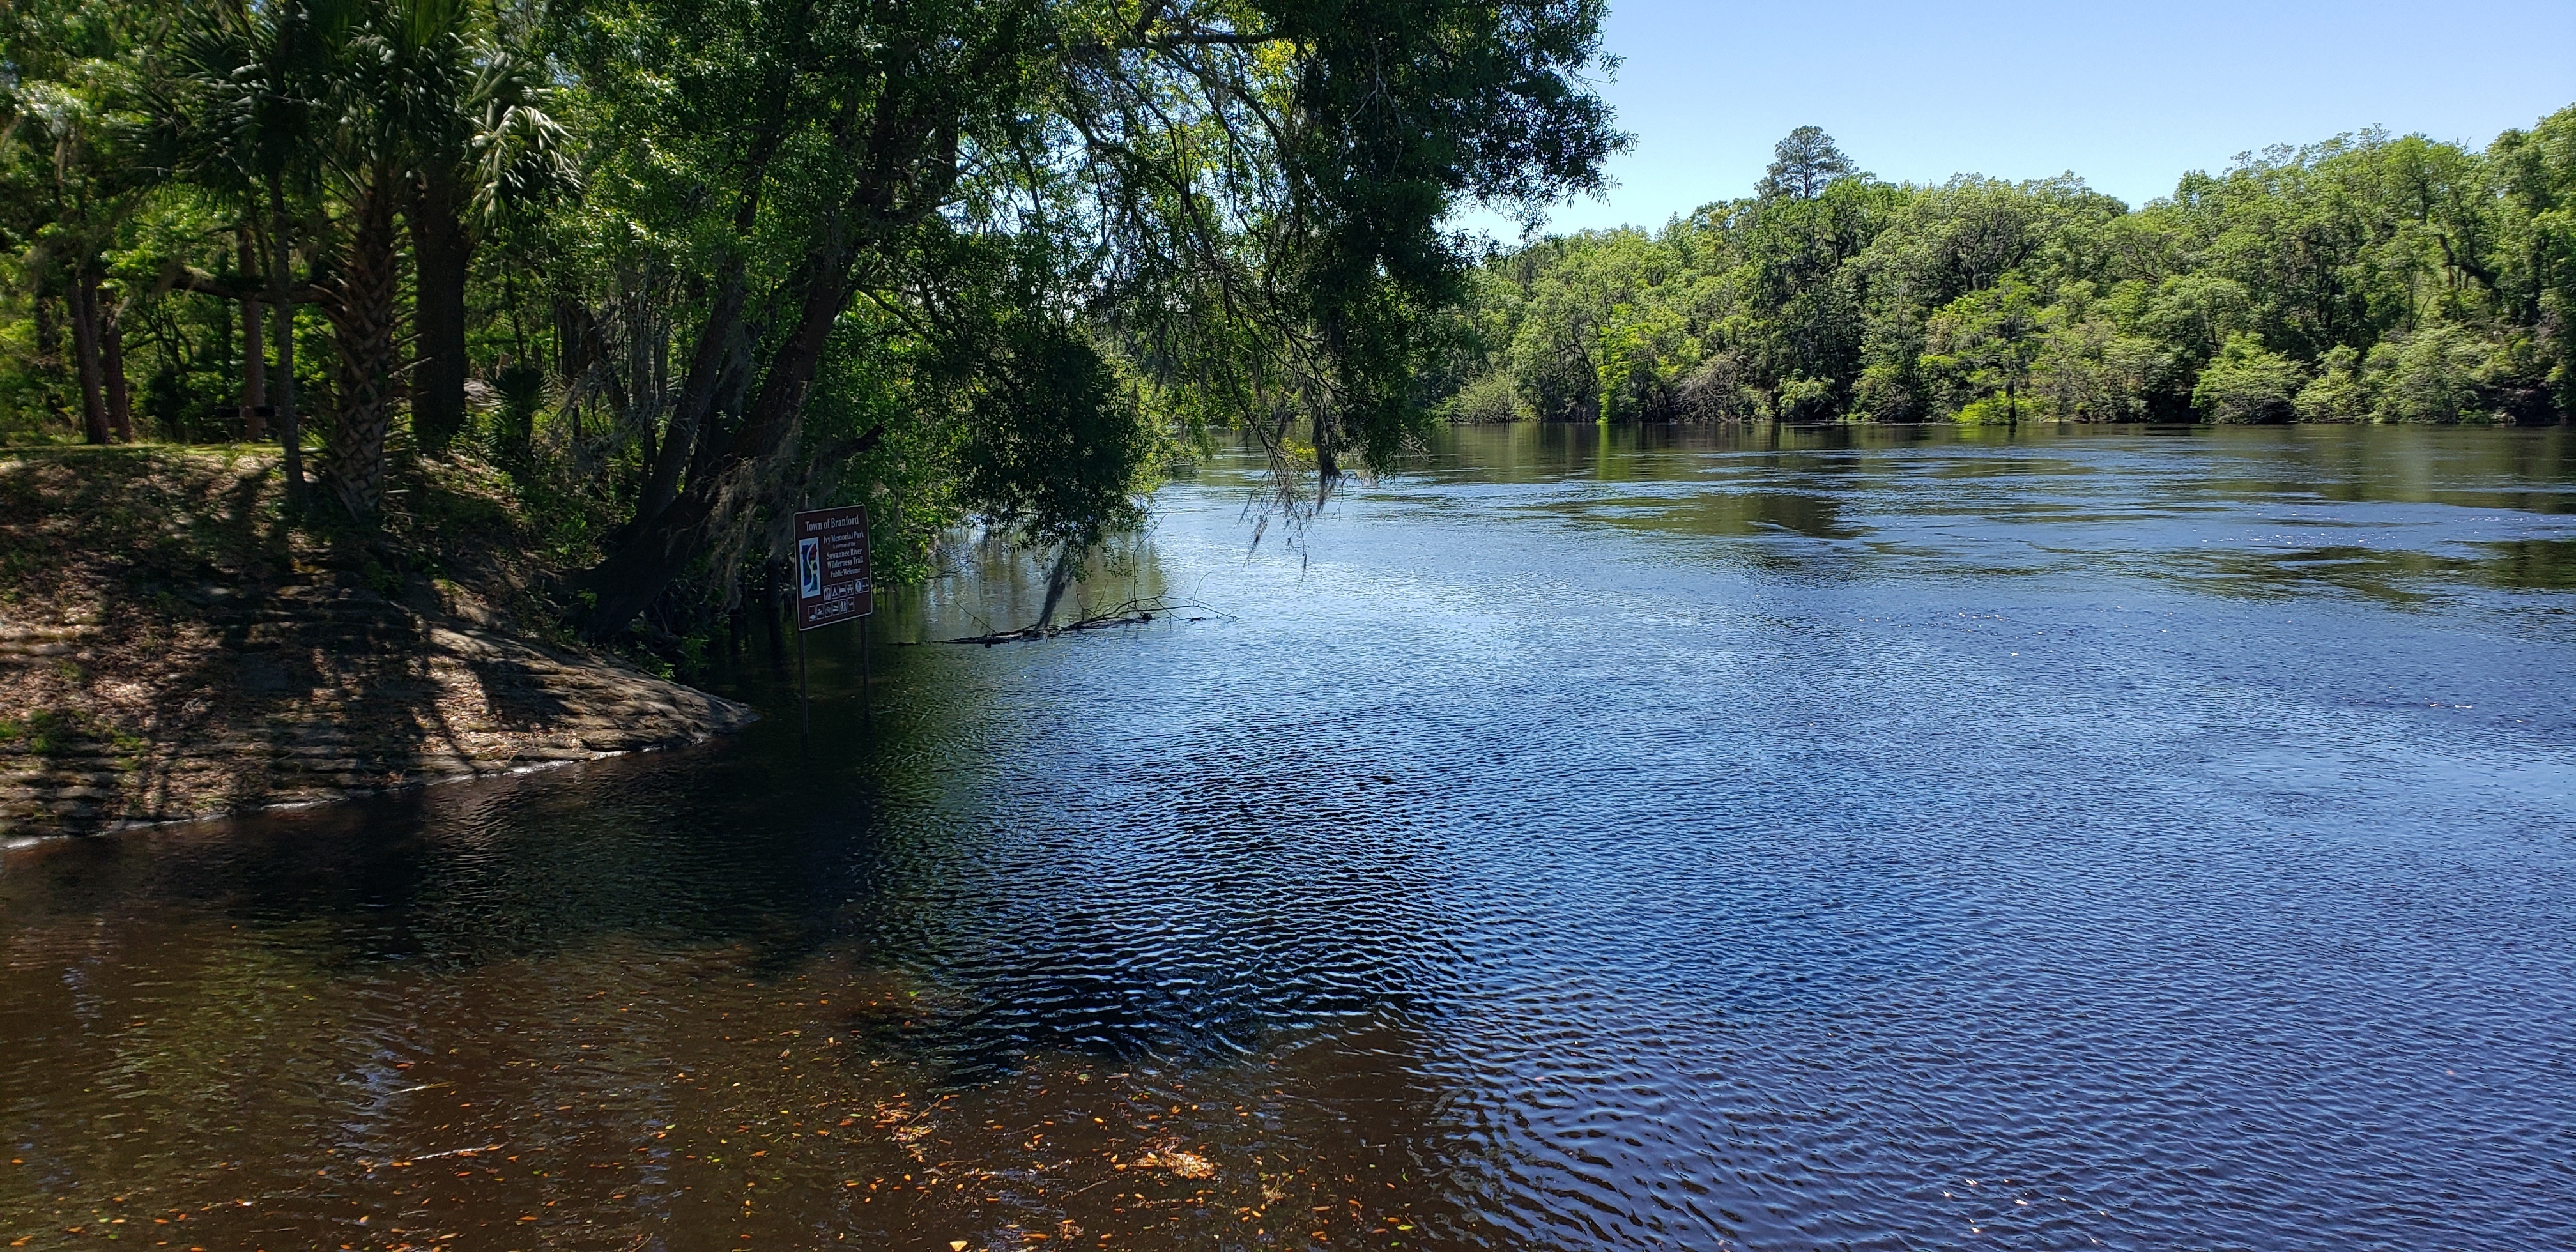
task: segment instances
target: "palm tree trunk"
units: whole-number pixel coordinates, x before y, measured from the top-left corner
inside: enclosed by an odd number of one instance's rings
[[[389,172],[379,169],[361,194],[358,220],[340,272],[331,279],[333,295],[324,308],[333,325],[335,354],[335,424],[326,455],[326,473],[335,494],[353,517],[371,517],[382,503],[386,437],[390,426],[399,345],[396,336],[398,272]]]
[[[277,331],[277,411],[288,505],[300,508],[305,500],[305,480],[302,468],[301,432],[296,408],[293,307],[288,297],[289,253],[287,242],[287,218],[281,182],[272,177],[269,188],[271,262],[269,280]]]
[[[246,441],[259,442],[265,439],[265,420],[261,410],[267,405],[265,347],[263,336],[262,302],[246,298],[242,303],[243,342],[242,357],[243,367],[241,413],[243,436]],[[238,243],[240,265],[246,275],[254,271],[256,253],[249,231],[244,229]]]
[[[466,292],[474,242],[462,219],[462,191],[452,170],[434,172],[415,190],[408,215],[415,268],[414,324],[418,337],[419,360],[411,376],[413,430],[423,453],[442,453],[463,428],[466,420],[465,387],[468,376],[466,329]]]

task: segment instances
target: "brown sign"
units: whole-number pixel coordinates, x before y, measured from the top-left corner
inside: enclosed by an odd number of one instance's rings
[[[874,610],[866,511],[861,505],[799,512],[794,517],[794,560],[797,588],[797,623],[800,631],[869,615]]]

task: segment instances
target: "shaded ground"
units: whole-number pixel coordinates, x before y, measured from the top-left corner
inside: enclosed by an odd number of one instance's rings
[[[274,458],[258,452],[156,448],[0,450],[0,834],[65,833],[343,797],[360,792],[700,740],[747,724],[752,711],[552,636],[538,588],[549,573],[539,543],[488,466],[430,463],[401,486],[382,529],[337,533],[286,526]]]

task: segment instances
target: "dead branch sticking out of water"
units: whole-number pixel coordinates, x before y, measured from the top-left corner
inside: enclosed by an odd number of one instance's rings
[[[1065,635],[1150,622],[1159,617],[1178,617],[1195,612],[1183,620],[1202,621],[1211,618],[1233,620],[1232,616],[1193,602],[1172,602],[1159,597],[1128,600],[1106,610],[1060,626],[1043,621],[1027,627],[977,636],[934,641],[939,643],[991,646],[1003,643],[1047,639]]]

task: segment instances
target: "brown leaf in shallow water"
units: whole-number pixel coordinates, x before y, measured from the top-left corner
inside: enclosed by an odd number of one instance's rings
[[[1212,1177],[1217,1173],[1216,1167],[1205,1158],[1195,1153],[1166,1145],[1150,1150],[1134,1162],[1139,1167],[1165,1169],[1182,1178],[1197,1179]]]

